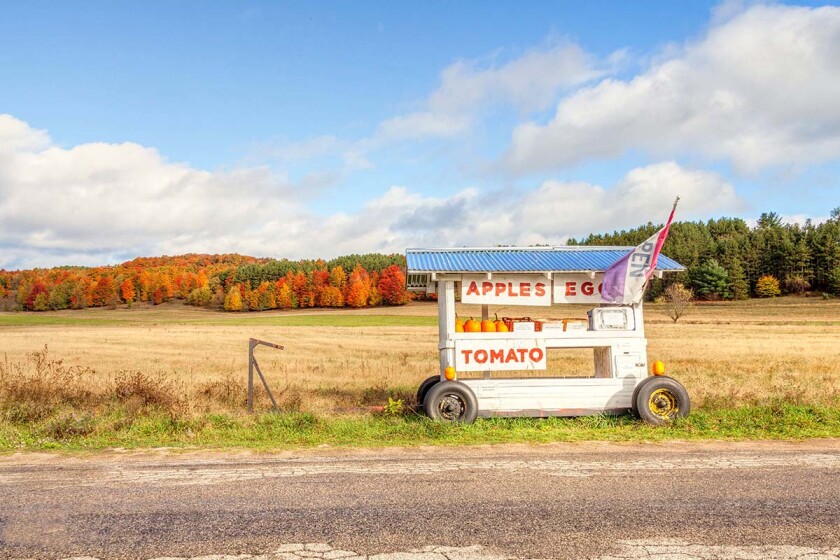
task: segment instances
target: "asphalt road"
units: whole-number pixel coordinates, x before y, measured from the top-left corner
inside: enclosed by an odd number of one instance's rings
[[[800,558],[840,558],[840,440],[797,443],[616,445],[604,444],[342,451],[326,449],[276,455],[149,452],[140,454],[115,452],[83,457],[26,454],[0,457],[0,558],[62,558],[74,556],[117,558],[250,554],[268,559],[335,558],[390,553],[378,559],[447,560],[506,558]]]

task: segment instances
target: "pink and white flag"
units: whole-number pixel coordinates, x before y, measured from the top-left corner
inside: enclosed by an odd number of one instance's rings
[[[623,304],[640,303],[647,281],[653,273],[662,247],[668,234],[679,198],[677,198],[667,222],[662,229],[610,266],[605,272],[601,294],[602,303]]]

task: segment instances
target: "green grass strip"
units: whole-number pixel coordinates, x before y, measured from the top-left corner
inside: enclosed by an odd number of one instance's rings
[[[66,315],[39,315],[32,313],[5,313],[0,315],[0,327],[4,326],[11,327],[44,326],[105,326],[125,324],[128,323],[123,320],[107,318],[77,317]]]
[[[79,421],[75,416],[70,423],[69,435],[59,436],[63,425],[54,418],[37,424],[13,424],[0,422],[0,452],[53,449],[71,451],[98,450],[116,447],[129,448],[169,447],[182,448],[244,448],[264,451],[306,448],[325,444],[338,447],[364,447],[442,445],[474,445],[500,443],[530,443],[604,441],[625,442],[662,442],[670,440],[729,440],[825,438],[840,437],[840,408],[781,404],[783,405],[695,411],[690,417],[664,427],[648,426],[628,416],[617,417],[597,416],[574,418],[513,418],[480,419],[474,424],[465,426],[434,422],[416,415],[390,417],[381,415],[319,417],[303,413],[240,415],[210,414],[186,420],[173,420],[165,416],[146,416],[115,427],[106,416]]]
[[[130,326],[157,324],[174,324],[229,326],[271,326],[304,327],[425,327],[437,325],[437,318],[432,316],[419,316],[357,315],[339,312],[308,315],[264,315],[257,313],[232,313],[224,315],[215,314],[206,318],[191,316],[172,316],[160,315],[152,317],[144,317],[143,315],[115,317],[79,317],[68,314],[56,315],[39,315],[31,313],[14,313],[0,314],[0,327],[57,326]]]

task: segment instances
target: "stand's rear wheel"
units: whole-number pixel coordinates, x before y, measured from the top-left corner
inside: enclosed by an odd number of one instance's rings
[[[638,394],[642,387],[646,384],[655,379],[655,377],[647,377],[640,382],[639,382],[633,392],[631,400],[631,412],[636,418],[640,418],[640,414],[637,406]]]
[[[445,381],[436,384],[429,389],[424,400],[424,409],[427,416],[431,419],[452,422],[469,424],[474,422],[478,414],[478,404],[477,399],[471,389],[464,384],[456,381]]]
[[[440,382],[441,377],[439,374],[428,378],[421,383],[418,389],[416,397],[417,407],[417,411],[423,412],[424,401],[429,390],[436,384]]]
[[[687,391],[679,382],[672,378],[664,376],[657,376],[652,378],[638,388],[635,400],[636,408],[641,419],[650,424],[661,425],[669,423],[675,419],[687,416],[690,411],[690,401]]]

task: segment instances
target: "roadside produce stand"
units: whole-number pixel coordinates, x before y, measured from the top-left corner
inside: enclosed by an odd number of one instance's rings
[[[406,251],[408,289],[438,294],[440,372],[423,382],[418,391],[418,402],[432,419],[471,423],[479,416],[573,416],[604,413],[621,414],[631,410],[649,423],[660,424],[689,413],[689,396],[679,382],[664,375],[664,364],[654,361],[653,376],[649,376],[642,302],[626,305],[604,304],[599,292],[606,269],[634,248],[628,247],[572,246],[567,247],[412,249]],[[534,375],[547,368],[548,351],[585,347],[593,349],[593,370],[584,377],[539,377]],[[533,320],[523,318],[492,322],[489,316],[490,308],[521,306],[555,308],[569,304],[591,304],[586,318],[538,319],[545,310],[536,309]],[[481,305],[481,328],[476,328],[477,322],[468,322],[465,329],[456,318],[456,292],[462,304]],[[685,270],[680,264],[660,254],[653,274]],[[483,372],[479,378],[458,378],[468,372]],[[529,372],[529,377],[514,377],[512,372]]]

